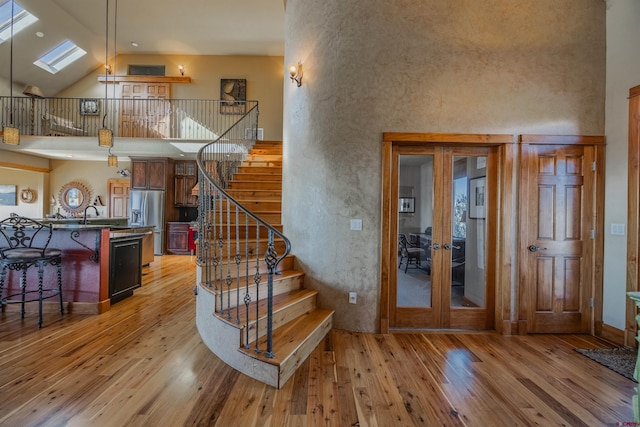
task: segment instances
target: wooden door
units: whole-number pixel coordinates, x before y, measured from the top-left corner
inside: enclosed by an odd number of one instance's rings
[[[152,83],[120,82],[120,89],[122,101],[120,112],[120,137],[163,138],[169,137],[170,121],[169,111],[170,85],[166,83]]]
[[[494,228],[492,215],[496,205],[495,189],[497,151],[487,147],[456,147],[438,146],[416,147],[397,146],[392,151],[394,167],[392,178],[397,197],[392,197],[391,210],[398,213],[394,223],[397,230],[394,243],[397,255],[390,274],[390,327],[439,328],[489,329],[494,328],[494,271],[491,267],[495,258],[492,252],[486,249]],[[401,244],[405,237],[411,247]]]
[[[108,202],[109,216],[112,218],[129,218],[129,203],[130,181],[127,179],[110,179],[108,182]]]
[[[521,218],[524,231],[520,251],[522,255],[521,286],[522,295],[521,304],[525,311],[528,332],[549,333],[589,333],[591,328],[590,303],[592,296],[592,258],[595,232],[593,223],[594,215],[594,147],[578,145],[545,145],[523,144],[522,209]]]

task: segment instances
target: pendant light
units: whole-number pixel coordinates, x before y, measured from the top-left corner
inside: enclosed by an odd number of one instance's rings
[[[19,129],[13,125],[14,112],[13,107],[13,47],[14,25],[14,0],[11,0],[11,12],[10,35],[10,107],[9,124],[4,126],[3,131],[3,143],[10,145],[19,145],[20,141],[20,133]]]
[[[118,160],[117,156],[111,153],[111,148],[109,148],[108,162],[108,166],[111,167],[118,167]]]
[[[113,132],[109,129],[106,126],[107,109],[108,95],[107,90],[108,92],[108,71],[105,66],[105,86],[104,111],[102,127],[98,131],[98,145],[101,147],[106,147],[110,148],[113,147]],[[105,42],[105,64],[108,64],[108,45],[109,41],[108,37],[109,15],[109,0],[106,0],[106,19]]]

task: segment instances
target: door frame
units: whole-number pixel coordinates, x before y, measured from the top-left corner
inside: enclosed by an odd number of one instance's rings
[[[628,187],[626,263],[627,267],[626,278],[626,292],[635,292],[640,291],[640,269],[638,265],[640,257],[640,85],[629,88],[628,155]],[[638,310],[634,302],[628,296],[625,300],[625,327],[622,339],[613,342],[624,342],[624,345],[633,347],[637,345],[636,341],[638,326],[636,319]],[[604,337],[608,337],[609,334],[613,335],[612,340],[617,337],[611,332],[615,328],[607,327],[601,321]]]
[[[593,147],[593,159],[596,167],[588,171],[594,173],[593,180],[593,192],[587,199],[593,201],[591,209],[592,219],[591,227],[594,231],[594,238],[586,242],[592,242],[585,251],[591,264],[591,274],[583,289],[589,289],[593,302],[590,313],[584,313],[589,319],[589,328],[592,335],[601,336],[602,329],[603,279],[604,243],[604,193],[605,141],[604,136],[590,136],[532,135],[520,135],[518,139],[520,152],[519,158],[522,162],[523,153],[528,145],[579,145]],[[520,335],[527,334],[534,319],[529,317],[534,302],[532,294],[534,290],[528,289],[527,272],[523,265],[527,263],[523,261],[520,265],[518,277],[518,304],[519,318],[517,330]],[[520,215],[519,228],[519,243],[514,252],[518,253],[520,260],[525,260],[528,255],[526,239],[528,235],[526,215]],[[529,209],[530,200],[525,190],[519,191],[520,209],[526,213]],[[519,179],[523,183],[529,179],[527,172],[523,166]]]
[[[393,163],[393,146],[445,145],[451,146],[460,145],[498,147],[497,170],[497,188],[493,189],[497,197],[497,209],[495,213],[495,233],[487,238],[487,244],[496,248],[495,263],[486,267],[495,269],[494,304],[494,324],[497,331],[503,334],[511,335],[517,325],[516,313],[512,309],[512,283],[515,283],[515,252],[507,249],[515,247],[517,234],[516,229],[517,211],[516,194],[517,160],[517,139],[511,134],[454,134],[432,133],[400,133],[391,132],[383,134],[382,177],[382,209],[380,319],[380,333],[388,333],[390,329],[391,279],[398,273],[395,267],[397,223],[397,213],[392,210],[393,200],[397,199],[398,191],[392,184],[392,178],[396,167]]]

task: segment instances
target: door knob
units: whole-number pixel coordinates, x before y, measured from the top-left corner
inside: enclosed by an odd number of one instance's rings
[[[457,249],[461,249],[461,246],[451,245],[453,244],[447,243],[443,246],[445,250]]]
[[[442,246],[438,243],[433,243],[432,246],[433,249],[436,250],[440,249],[441,247]]]
[[[542,250],[547,250],[547,248],[539,247],[534,245],[530,245],[528,248],[529,251],[532,252],[536,252]]]

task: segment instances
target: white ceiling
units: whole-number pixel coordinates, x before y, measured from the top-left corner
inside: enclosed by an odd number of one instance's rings
[[[116,3],[117,5],[117,53],[203,55],[259,55],[280,56],[284,55],[284,0],[189,0],[185,1],[161,0],[109,0],[109,50],[112,57]],[[40,87],[45,96],[53,96],[105,63],[106,0],[15,0],[37,17],[39,21],[14,36],[13,45],[13,73],[14,87],[22,87],[28,84]],[[89,53],[82,58],[53,76],[33,64],[36,59],[66,39],[70,39]],[[33,150],[44,157],[60,158],[59,149],[54,154],[43,148],[48,144],[40,138],[24,138],[17,149],[21,151]],[[0,44],[0,78],[10,80],[10,42]],[[157,155],[157,147],[132,141],[122,142],[131,146],[130,155],[143,155],[148,151]],[[76,149],[74,159],[105,159],[104,150],[84,152]],[[162,153],[172,157],[180,156],[180,150],[165,142],[172,154]],[[36,37],[37,32],[43,33],[44,37]],[[80,137],[74,144],[83,144]],[[4,145],[1,149],[14,149]],[[130,45],[135,41],[138,47]]]

